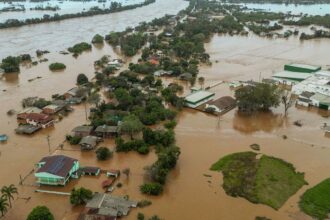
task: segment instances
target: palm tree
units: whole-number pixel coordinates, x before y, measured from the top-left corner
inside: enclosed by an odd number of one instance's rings
[[[18,194],[17,188],[12,184],[8,186],[3,186],[1,190],[1,192],[5,198],[7,198],[9,202],[10,207],[12,207],[11,203],[11,199],[14,199],[13,194]]]
[[[8,210],[8,206],[7,199],[3,194],[0,198],[0,208],[1,216],[4,216],[4,213]]]

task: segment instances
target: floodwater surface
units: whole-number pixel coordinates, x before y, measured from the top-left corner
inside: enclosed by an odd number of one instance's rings
[[[24,53],[28,53],[34,56],[37,49],[56,51],[63,50],[77,43],[84,41],[90,42],[92,38],[95,34],[105,35],[113,31],[122,31],[129,27],[135,27],[141,22],[154,20],[152,19],[162,17],[166,14],[177,14],[180,10],[185,9],[188,5],[188,1],[178,0],[157,0],[155,3],[139,8],[111,14],[71,19],[54,22],[31,25],[15,28],[4,29],[0,30],[0,59],[10,55],[19,55]]]
[[[297,203],[299,198],[306,189],[329,177],[330,161],[330,139],[325,137],[320,127],[325,122],[329,122],[329,113],[313,109],[291,107],[287,118],[283,117],[283,108],[279,107],[271,112],[260,113],[249,117],[240,115],[234,109],[221,117],[216,117],[192,110],[186,109],[179,114],[176,132],[177,145],[181,148],[181,154],[176,169],[169,174],[164,194],[158,197],[151,197],[140,195],[139,186],[144,180],[144,167],[153,163],[157,159],[153,152],[146,156],[141,156],[134,152],[115,154],[109,161],[98,162],[93,152],[80,152],[78,147],[65,145],[63,150],[58,149],[53,153],[67,155],[78,159],[83,166],[98,166],[104,169],[122,169],[128,167],[132,170],[129,179],[122,175],[119,180],[124,186],[114,191],[114,195],[128,195],[132,200],[148,199],[153,202],[152,206],[141,209],[134,209],[126,219],[135,219],[138,212],[144,213],[149,217],[156,214],[162,218],[175,220],[188,219],[192,220],[203,219],[214,220],[223,219],[230,220],[245,219],[252,220],[257,216],[265,216],[276,220],[303,219],[312,219],[300,212]],[[13,131],[17,125],[15,116],[10,117],[5,114],[10,109],[21,110],[20,102],[24,97],[37,95],[49,99],[52,94],[64,92],[73,87],[78,73],[86,73],[91,79],[94,74],[93,62],[106,54],[117,56],[109,46],[105,45],[102,49],[93,48],[91,52],[84,53],[76,59],[69,55],[49,54],[45,55],[50,61],[34,67],[23,67],[20,75],[1,79],[0,87],[7,90],[0,95],[1,106],[0,111],[0,132],[10,135],[8,143],[0,145],[0,186],[19,182],[19,175],[25,176],[42,157],[48,155],[46,136],[50,135],[51,151],[55,150],[72,128],[85,123],[84,106],[76,106],[74,112],[51,128],[40,132],[30,137],[16,135]],[[260,80],[271,75],[273,70],[282,70],[284,63],[299,62],[321,65],[325,68],[329,65],[328,52],[330,48],[330,40],[312,40],[301,43],[297,38],[271,40],[252,36],[247,37],[229,36],[214,36],[206,46],[207,52],[210,53],[213,66],[202,66],[199,75],[205,77],[205,84],[209,85],[221,80],[225,81],[238,80]],[[305,186],[287,201],[282,208],[277,211],[264,205],[253,204],[244,199],[227,196],[221,186],[222,178],[220,173],[209,171],[209,167],[221,157],[231,153],[250,150],[249,145],[254,143],[260,144],[262,153],[283,159],[293,164],[301,172],[305,172],[305,177],[309,185]],[[6,215],[6,219],[24,219],[34,206],[43,204],[48,206],[57,219],[75,220],[83,207],[71,207],[68,196],[51,195],[33,192],[37,187],[33,186],[34,178],[31,174],[24,182],[24,186],[18,186],[20,198],[15,200],[13,207]],[[98,177],[84,177],[73,181],[65,187],[41,187],[47,189],[68,192],[74,187],[82,186],[95,191],[102,191],[101,184],[106,176],[102,175]],[[225,82],[224,83],[212,89],[218,97],[234,94]],[[48,70],[48,64],[55,61],[64,62],[67,67],[66,71],[53,73]],[[292,124],[296,120],[302,120],[303,126],[298,128]],[[113,140],[101,144],[114,149]],[[42,75],[41,79],[28,83],[28,79]],[[288,139],[282,139],[283,134]],[[31,197],[29,201],[23,199]],[[208,177],[203,174],[212,175]]]

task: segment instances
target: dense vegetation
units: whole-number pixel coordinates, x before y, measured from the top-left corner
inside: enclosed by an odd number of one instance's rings
[[[49,69],[52,71],[56,71],[63,70],[67,67],[66,66],[65,64],[56,62],[57,63],[53,63],[49,65]]]
[[[70,47],[69,46],[68,51],[74,54],[74,56],[77,56],[83,52],[84,51],[93,49],[91,48],[93,47],[89,44],[85,42],[81,42],[81,43],[76,44],[72,47]]]
[[[276,107],[280,105],[281,92],[277,87],[276,85],[263,83],[258,83],[257,85],[253,86],[246,86],[235,91],[235,98],[237,99],[237,103],[239,110],[240,111],[248,113],[252,113],[259,110],[267,110],[272,107]]]
[[[106,14],[117,12],[134,9],[140,7],[147,5],[148,5],[155,2],[155,0],[145,0],[144,2],[131,5],[123,6],[122,5],[117,3],[118,2],[112,2],[111,6],[110,8],[102,9],[98,8],[100,7],[92,7],[90,10],[76,13],[59,15],[61,14],[56,13],[52,16],[48,15],[45,15],[41,18],[30,18],[23,20],[13,19],[9,19],[2,23],[0,23],[0,29],[8,28],[13,27],[18,27],[26,25],[44,23],[57,21],[69,19],[74,18],[85,17],[97,15]]]
[[[93,197],[93,194],[91,190],[80,187],[82,188],[76,189],[72,189],[70,197],[70,203],[73,205],[79,205],[84,204]]]
[[[34,208],[29,215],[28,214],[27,220],[53,220],[55,219],[53,215],[50,211],[46,206],[38,206]]]
[[[211,170],[218,171],[222,171],[224,180],[223,187],[228,195],[236,197],[243,197],[254,203],[258,203],[265,204],[275,209],[279,209],[286,201],[291,196],[297,192],[302,186],[306,184],[303,173],[296,172],[294,167],[290,164],[280,159],[263,155],[257,160],[257,154],[253,152],[243,152],[241,153],[236,153],[228,155],[224,157],[214,164],[212,165]]]
[[[299,205],[302,211],[311,216],[320,220],[327,219],[330,213],[330,179],[326,179],[317,185],[309,189],[303,194],[299,203]]]

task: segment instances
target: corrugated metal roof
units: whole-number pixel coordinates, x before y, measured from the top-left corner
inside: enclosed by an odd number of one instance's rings
[[[203,90],[198,90],[200,91],[197,91],[193,93],[192,93],[185,97],[185,100],[188,102],[195,103],[199,101],[214,95],[215,93]]]
[[[311,76],[313,75],[310,73],[293,72],[289,71],[280,71],[282,72],[278,72],[273,75],[273,77],[278,78],[284,78],[291,79],[302,80],[306,79]]]

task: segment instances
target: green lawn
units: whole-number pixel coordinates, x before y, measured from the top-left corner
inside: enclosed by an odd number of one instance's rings
[[[216,171],[221,171],[223,174],[223,187],[226,193],[231,196],[240,196],[254,203],[258,203],[265,204],[275,209],[279,209],[287,200],[291,196],[294,194],[306,183],[304,179],[304,174],[296,172],[294,167],[290,164],[282,160],[264,155],[259,159],[256,158],[257,154],[253,152],[242,152],[228,155],[222,158],[214,164],[212,165],[211,170]]]
[[[304,174],[302,173],[296,172],[294,167],[290,164],[280,159],[263,155],[259,161],[258,171],[256,177],[256,185],[257,197],[259,202],[270,206],[275,209],[279,209],[287,200],[290,197],[296,193],[303,185],[307,184],[304,179]]]
[[[299,203],[299,205],[302,211],[309,215],[321,220],[326,219],[327,217],[330,213],[330,178],[323,181],[317,185],[312,188],[309,189],[303,194]]]

